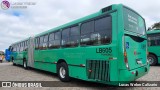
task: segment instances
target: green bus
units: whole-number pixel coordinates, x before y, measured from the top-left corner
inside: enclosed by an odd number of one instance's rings
[[[153,30],[147,31],[148,43],[148,54],[149,52],[148,58],[150,65],[156,65],[160,63],[160,52],[159,54],[160,46],[160,29],[155,29],[157,30]]]
[[[125,81],[129,82],[143,76],[148,73],[149,69],[149,63],[147,60],[147,37],[146,33],[145,22],[143,18],[138,13],[131,9],[121,4],[116,4],[106,7],[95,13],[63,25],[52,29],[21,41],[11,44],[12,50],[11,58],[14,65],[20,64],[24,66],[24,68],[30,67],[51,72],[57,73],[61,81],[69,81],[71,77],[83,80],[107,84],[113,84],[114,81],[118,82]]]

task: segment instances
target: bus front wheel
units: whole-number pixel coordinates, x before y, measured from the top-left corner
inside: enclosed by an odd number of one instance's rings
[[[16,64],[14,60],[13,58],[12,61],[12,62],[15,67]]]
[[[157,64],[157,59],[154,55],[150,54],[148,56],[148,60],[151,66],[153,66]]]
[[[71,81],[70,80],[68,68],[68,66],[65,62],[61,62],[63,63],[58,64],[58,69],[57,67],[58,71],[57,69],[58,73],[57,71],[59,79],[63,82]]]

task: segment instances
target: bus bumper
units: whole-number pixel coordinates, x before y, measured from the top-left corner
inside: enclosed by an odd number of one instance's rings
[[[150,68],[150,66],[149,65],[145,65],[145,66],[140,67],[133,70],[120,70],[120,76],[119,74],[120,78],[119,76],[119,81],[123,81],[121,82],[126,81],[128,82],[133,81],[143,76],[148,73],[148,72]]]

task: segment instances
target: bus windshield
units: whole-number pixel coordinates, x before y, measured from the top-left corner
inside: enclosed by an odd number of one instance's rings
[[[133,32],[139,34],[144,35],[145,33],[145,22],[143,18],[135,12],[125,7],[123,9],[124,25],[124,28],[125,30]]]

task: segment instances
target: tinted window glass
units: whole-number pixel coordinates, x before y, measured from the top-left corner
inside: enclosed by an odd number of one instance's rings
[[[61,39],[61,35],[60,31],[59,31],[55,33],[55,38],[53,48],[59,48],[60,46]]]
[[[106,17],[96,20],[95,21],[95,31],[96,35],[94,37],[93,35],[93,39],[91,36],[92,40],[94,40],[94,44],[103,44],[110,43],[111,39],[112,30],[111,17]]]
[[[61,39],[61,35],[60,31],[58,32],[56,32],[55,35],[55,39],[60,40]]]
[[[37,36],[35,44],[35,49],[38,49],[39,42],[39,38]]]
[[[152,35],[148,35],[148,46],[160,46],[160,34],[154,34]]]
[[[43,49],[47,49],[48,47],[48,34],[44,36],[43,47]]]
[[[40,43],[43,43],[44,36],[41,36],[40,39]]]
[[[104,17],[106,18],[101,18],[97,20],[95,20],[95,31],[99,31],[98,32],[102,31],[106,31],[106,33],[108,29],[109,30],[111,30],[111,17]],[[112,33],[110,32],[108,32],[108,33]]]
[[[44,38],[44,42],[48,42],[48,35],[45,35]]]
[[[71,28],[70,35],[70,41],[71,47],[73,47],[78,46],[80,35],[79,26],[75,26]]]
[[[110,43],[112,38],[112,25],[111,16],[107,16],[109,17],[105,17],[97,19],[96,19],[93,21],[82,24],[81,29],[81,45],[99,45],[103,44]]]
[[[43,42],[44,36],[42,36],[40,37],[39,48],[40,50],[43,49]]]
[[[54,46],[54,33],[51,33],[49,36],[49,48],[53,48]]]
[[[81,28],[81,32],[82,36],[84,34],[90,33],[94,31],[94,21],[92,21],[82,24]]]
[[[17,51],[16,50],[16,45],[13,45],[13,52]]]
[[[68,29],[64,29],[62,32],[62,47],[69,47],[70,43],[69,40],[69,36],[70,28],[66,28]]]
[[[76,27],[72,27],[70,32],[71,34],[69,35],[80,35],[79,29],[78,26],[74,26]]]
[[[69,34],[70,28],[66,28],[68,29],[64,29],[62,32],[62,38],[69,37]]]
[[[51,33],[49,36],[49,41],[55,40],[54,39],[54,33]]]

